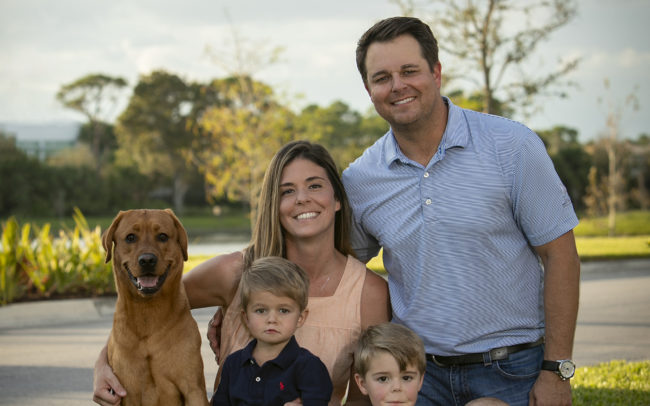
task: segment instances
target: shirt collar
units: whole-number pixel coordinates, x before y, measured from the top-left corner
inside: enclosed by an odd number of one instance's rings
[[[278,356],[274,359],[269,361],[284,369],[290,366],[298,356],[299,350],[299,346],[294,336],[293,335]],[[254,339],[242,350],[241,365],[251,364],[254,359],[252,353],[257,343],[257,339]]]
[[[439,148],[442,153],[449,148],[458,147],[465,148],[468,143],[468,136],[467,125],[464,119],[462,111],[460,107],[454,105],[449,98],[443,96],[443,100],[448,107],[448,116],[447,123]],[[386,142],[384,150],[385,161],[387,165],[398,159],[404,162],[410,161],[401,151],[391,128],[388,133],[386,138]]]

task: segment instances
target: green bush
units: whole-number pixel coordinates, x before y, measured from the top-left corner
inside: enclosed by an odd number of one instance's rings
[[[90,229],[86,220],[79,210],[75,209],[74,219],[75,225],[73,229],[62,229],[55,238],[51,235],[49,222],[31,232],[31,225],[27,223],[21,227],[13,217],[3,224],[2,245],[0,252],[0,304],[6,304],[12,301],[61,297],[95,296],[115,292],[111,266],[104,263],[105,254],[102,247],[100,227]]]

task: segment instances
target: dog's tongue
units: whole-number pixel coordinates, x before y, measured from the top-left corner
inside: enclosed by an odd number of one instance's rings
[[[143,277],[138,277],[137,280],[138,283],[141,288],[151,288],[156,286],[158,280],[158,276],[141,276]]]

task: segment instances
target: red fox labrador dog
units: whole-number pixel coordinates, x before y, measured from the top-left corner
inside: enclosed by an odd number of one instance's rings
[[[152,406],[157,405],[208,405],[200,348],[201,340],[198,327],[191,314],[188,300],[182,283],[183,263],[188,257],[187,250],[188,242],[186,232],[180,222],[171,210],[143,210],[120,211],[104,234],[102,240],[107,262],[113,259],[113,271],[118,294],[112,330],[108,341],[108,360],[114,372],[127,391],[127,395],[122,401],[122,405]]]

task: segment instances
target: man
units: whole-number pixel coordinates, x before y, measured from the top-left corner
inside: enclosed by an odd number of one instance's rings
[[[416,18],[397,17],[378,22],[360,38],[357,49],[357,65],[376,111],[391,125],[391,129],[343,172],[343,179],[356,219],[352,245],[361,260],[367,261],[383,248],[383,260],[388,273],[394,321],[415,330],[424,340],[428,360],[424,385],[419,395],[418,404],[462,405],[477,397],[494,397],[513,405],[571,405],[570,377],[572,373],[571,357],[578,305],[579,263],[572,230],[578,222],[569,198],[540,139],[524,125],[499,117],[461,109],[440,95],[441,71],[436,41],[429,27]]]

